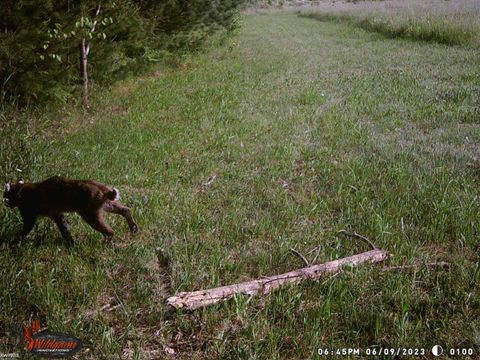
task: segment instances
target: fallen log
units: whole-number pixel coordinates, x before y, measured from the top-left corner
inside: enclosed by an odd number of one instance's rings
[[[323,274],[339,272],[343,266],[355,266],[368,261],[373,263],[383,261],[389,257],[388,253],[380,249],[376,249],[367,252],[321,264],[311,266],[303,268],[286,273],[240,283],[204,290],[189,292],[181,292],[167,299],[167,304],[176,309],[184,309],[193,310],[221,302],[230,298],[237,294],[254,295],[258,295],[267,294],[285,284],[294,284],[307,279],[319,279]]]

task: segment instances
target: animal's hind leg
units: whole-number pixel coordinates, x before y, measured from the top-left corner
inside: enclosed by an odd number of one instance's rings
[[[126,220],[132,233],[136,233],[138,231],[138,227],[133,218],[131,214],[131,209],[126,206],[122,205],[119,201],[108,201],[104,203],[103,208],[105,211],[123,216]]]
[[[64,214],[57,214],[50,217],[54,220],[62,235],[62,237],[70,243],[73,243],[73,238],[69,230],[69,228],[65,218]]]
[[[81,217],[93,228],[98,231],[102,233],[106,236],[111,236],[115,233],[114,232],[105,222],[103,218],[103,212],[100,208],[91,212],[84,212],[80,213]]]

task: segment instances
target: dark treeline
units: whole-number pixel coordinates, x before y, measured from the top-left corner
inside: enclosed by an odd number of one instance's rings
[[[229,32],[236,26],[238,7],[244,0],[49,0],[3,0],[0,9],[0,102],[21,105],[57,100],[64,101],[81,89],[82,77],[82,49],[84,57],[88,57],[88,70],[90,78],[99,83],[106,83],[143,68],[149,63],[160,60],[168,54],[199,48],[207,36],[219,30]]]

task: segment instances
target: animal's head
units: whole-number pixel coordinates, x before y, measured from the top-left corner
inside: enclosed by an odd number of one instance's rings
[[[5,204],[11,208],[18,206],[19,200],[21,195],[21,191],[24,185],[24,181],[20,180],[15,183],[16,184],[8,183],[5,184],[4,193],[3,197],[4,197]]]

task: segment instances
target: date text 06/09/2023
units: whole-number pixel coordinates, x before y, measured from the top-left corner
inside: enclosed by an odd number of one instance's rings
[[[421,348],[385,348],[369,347],[364,350],[357,348],[319,348],[317,351],[317,355],[322,356],[361,356],[359,355],[368,356],[387,356],[391,355],[400,356],[424,356],[426,353],[425,349]]]
[[[473,356],[475,352],[473,348],[455,348],[444,350],[440,345],[436,345],[429,351],[424,348],[407,348],[409,347],[389,348],[369,347],[364,350],[357,348],[332,348],[322,347],[317,349],[317,355],[320,356],[392,356],[408,356],[410,357],[430,355],[439,356],[446,353],[452,356]]]

